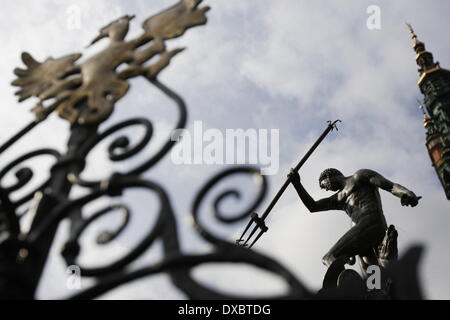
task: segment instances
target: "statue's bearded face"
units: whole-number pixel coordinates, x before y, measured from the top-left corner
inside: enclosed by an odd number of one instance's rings
[[[321,175],[319,179],[320,187],[328,191],[337,191],[341,189],[342,185],[342,178],[344,177],[342,173],[336,169],[326,169]]]

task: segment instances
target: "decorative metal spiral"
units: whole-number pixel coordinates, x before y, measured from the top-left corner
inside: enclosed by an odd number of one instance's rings
[[[42,149],[27,153],[13,161],[4,168],[0,173],[0,184],[4,177],[9,173],[15,168],[21,164],[31,159],[44,156],[53,156],[57,161],[60,157],[60,153],[55,150],[51,149]],[[33,170],[27,167],[18,170],[15,174],[17,181],[14,185],[7,187],[2,187],[3,192],[7,194],[11,194],[11,193],[19,190],[26,186],[32,179],[34,175]],[[14,207],[18,207],[26,203],[31,200],[36,192],[40,190],[43,190],[48,183],[50,179],[49,178],[39,186],[16,201],[12,203]]]
[[[73,297],[73,299],[90,299],[95,298],[117,287],[138,279],[164,272],[168,273],[176,287],[193,299],[245,299],[249,297],[227,295],[202,285],[191,277],[192,269],[203,264],[220,263],[245,263],[270,272],[282,278],[288,284],[289,292],[285,295],[278,297],[267,297],[272,299],[305,298],[310,296],[309,291],[287,270],[277,262],[256,252],[241,248],[226,242],[215,237],[202,226],[198,219],[199,209],[206,196],[212,189],[226,178],[238,175],[258,176],[259,180],[259,192],[256,198],[245,210],[229,220],[233,222],[248,216],[258,207],[263,199],[267,189],[267,183],[256,168],[239,167],[227,170],[214,177],[200,190],[193,204],[193,217],[199,233],[208,241],[215,245],[212,253],[201,255],[185,255],[181,252],[177,232],[175,216],[167,196],[163,190],[148,182],[124,178],[123,182],[116,183],[115,188],[137,186],[149,188],[156,192],[160,198],[161,207],[160,216],[156,225],[151,234],[163,240],[165,257],[163,261],[131,273],[124,274],[118,273],[90,289]],[[104,209],[83,224],[66,245],[65,257],[69,265],[74,264],[76,255],[79,253],[78,238],[86,227],[109,210]],[[106,268],[91,270],[82,268],[82,276],[95,276],[119,270],[132,261],[126,258]],[[239,195],[239,191],[230,189],[219,195],[214,202],[216,216],[223,217],[218,208],[220,204],[226,197]],[[148,248],[152,242],[143,241],[140,246]],[[62,209],[61,214],[66,211]],[[129,258],[137,256],[128,256]],[[85,203],[84,199],[81,203]]]
[[[64,219],[70,216],[73,211],[82,209],[82,207],[99,198],[105,196],[118,196],[126,189],[138,188],[147,190],[155,193],[160,201],[160,207],[154,227],[149,229],[146,235],[135,247],[123,257],[105,267],[91,268],[87,268],[80,266],[82,275],[88,277],[101,277],[121,270],[143,254],[161,234],[165,223],[165,213],[168,209],[170,204],[165,192],[160,186],[155,183],[128,176],[119,178],[111,182],[109,189],[98,189],[85,196],[72,201],[54,211],[44,223],[27,237],[26,243],[31,246],[35,243],[50,229],[57,225]],[[79,265],[76,260],[80,253],[81,249],[79,244],[79,240],[86,228],[103,216],[111,212],[111,209],[117,209],[117,207],[108,207],[82,222],[76,230],[71,235],[63,250],[63,255],[68,265]],[[131,212],[126,208],[124,223],[109,237],[117,237],[126,227],[129,221]]]
[[[239,199],[241,198],[241,191],[234,189],[229,189],[223,192],[216,197],[213,203],[213,213],[215,218],[224,223],[232,223],[237,222],[249,217],[252,214],[265,198],[267,191],[267,181],[265,177],[260,174],[260,170],[258,168],[248,167],[236,167],[222,172],[211,179],[198,193],[192,208],[192,213],[195,226],[200,235],[207,241],[217,245],[223,243],[224,241],[214,236],[213,233],[208,231],[206,226],[203,226],[199,218],[200,210],[202,203],[215,186],[227,178],[232,176],[245,175],[256,179],[258,191],[258,195],[251,204],[250,203],[246,209],[232,217],[225,216],[221,210],[221,205],[226,200],[230,198]]]

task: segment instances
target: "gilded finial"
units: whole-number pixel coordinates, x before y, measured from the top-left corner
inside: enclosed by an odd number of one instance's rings
[[[416,35],[414,30],[411,24],[407,23],[406,24],[407,26],[414,42],[413,45],[414,50],[419,54],[421,52],[425,51],[425,47],[424,43],[418,40],[418,36]]]
[[[409,31],[413,37],[413,38],[418,36],[416,35],[413,28],[411,24],[407,23],[406,22],[407,28],[408,26]]]
[[[417,65],[421,68],[418,70],[422,75],[431,70],[435,70],[433,69],[439,68],[439,63],[434,61],[432,53],[426,50],[425,44],[419,40],[411,24],[406,23],[413,40],[413,48],[416,53],[416,59]]]

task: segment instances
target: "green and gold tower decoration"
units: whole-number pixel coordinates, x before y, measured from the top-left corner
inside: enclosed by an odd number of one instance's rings
[[[450,70],[441,68],[439,62],[435,62],[432,53],[426,50],[425,44],[419,40],[412,27],[408,25],[413,41],[413,47],[416,54],[416,61],[419,68],[418,70],[420,74],[418,84],[424,97],[423,104],[421,108],[424,114],[424,124],[426,131],[426,145],[434,168],[444,189],[447,199],[450,199]]]

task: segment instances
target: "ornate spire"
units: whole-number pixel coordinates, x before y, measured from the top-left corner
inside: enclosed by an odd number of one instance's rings
[[[440,67],[439,63],[434,61],[432,53],[426,50],[425,44],[419,40],[411,25],[407,24],[413,40],[413,47],[416,54],[416,61],[419,67],[420,76],[418,83],[420,90],[424,97],[423,103],[419,102],[424,118],[423,123],[426,130],[426,145],[432,164],[435,169],[448,200],[450,200],[450,102],[447,95],[450,91],[450,71]]]
[[[432,69],[439,68],[439,63],[434,61],[432,53],[426,50],[425,44],[419,40],[417,35],[415,34],[414,30],[411,25],[407,23],[407,25],[412,36],[413,42],[413,48],[417,55],[416,57],[416,61],[420,69],[418,70],[421,74],[427,71]]]

